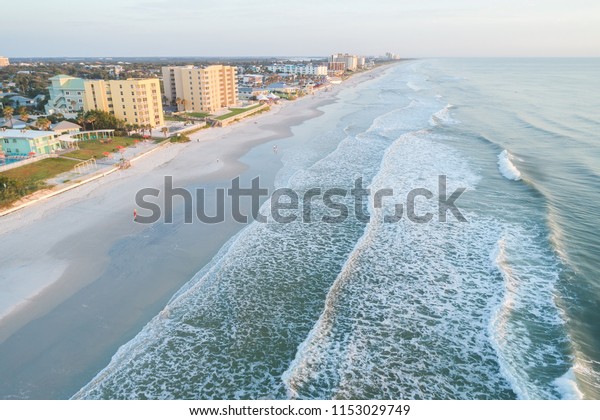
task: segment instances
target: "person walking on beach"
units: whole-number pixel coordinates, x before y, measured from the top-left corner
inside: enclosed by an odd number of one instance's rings
[[[134,209],[133,212],[133,220],[136,221],[137,221],[137,209]]]

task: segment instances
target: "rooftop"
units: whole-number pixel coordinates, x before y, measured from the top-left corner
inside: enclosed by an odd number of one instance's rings
[[[57,134],[52,131],[44,131],[28,130],[10,129],[0,130],[0,138],[20,138],[33,139],[46,136],[54,136]]]

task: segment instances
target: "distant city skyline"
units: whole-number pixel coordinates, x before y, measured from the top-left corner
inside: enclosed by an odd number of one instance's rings
[[[175,3],[164,0],[107,0],[100,2],[57,0],[51,2],[31,0],[26,11],[18,1],[3,5],[3,32],[10,35],[11,41],[0,46],[0,55],[11,57],[62,57],[253,56],[326,56],[334,52],[349,52],[364,55],[380,55],[392,50],[404,57],[442,57],[449,56],[472,57],[507,56],[520,57],[551,56],[600,56],[600,3],[594,0],[574,0],[567,3],[561,0],[504,1],[458,0],[453,1],[425,0],[418,3],[406,0],[357,1],[353,0],[327,2],[312,0],[300,2],[222,0],[218,2],[180,0]]]

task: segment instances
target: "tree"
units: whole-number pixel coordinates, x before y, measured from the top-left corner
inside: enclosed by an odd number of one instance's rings
[[[18,109],[20,117],[24,122],[27,122],[29,118],[29,113],[26,107],[22,106]]]
[[[121,130],[125,127],[125,122],[117,118],[111,113],[98,110],[90,110],[83,115],[86,123],[91,125],[93,130],[104,130],[108,129]]]
[[[51,121],[46,118],[42,117],[37,119],[35,124],[37,128],[38,128],[41,130],[47,130],[50,126]]]
[[[14,111],[14,108],[10,107],[11,106],[5,106],[3,110],[3,115],[5,119],[5,121],[10,121],[12,127],[12,119]]]
[[[77,119],[76,117],[77,124],[81,126],[81,127],[85,129],[85,126],[86,120],[83,114],[78,114]]]
[[[86,118],[86,123],[87,123],[91,124],[92,128],[92,132],[93,131],[95,130],[94,123],[95,123],[97,119],[95,115],[87,115]]]

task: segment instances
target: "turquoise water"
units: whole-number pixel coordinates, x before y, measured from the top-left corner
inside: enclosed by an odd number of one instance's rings
[[[293,139],[280,148],[284,165],[276,184],[293,188],[300,193],[314,187],[352,188],[357,177],[373,189],[392,188],[395,196],[378,209],[371,200],[365,207],[371,216],[368,224],[351,218],[340,224],[314,223],[253,223],[229,241],[209,264],[175,295],[166,308],[112,358],[112,362],[74,398],[298,398],[415,399],[600,398],[599,282],[597,275],[600,240],[597,235],[600,194],[599,88],[596,78],[599,60],[539,60],[421,60],[390,67],[383,76],[341,92],[337,103],[324,107],[325,114],[295,129]],[[438,192],[438,175],[447,176],[449,193],[458,188],[467,188],[458,205],[468,221],[463,223],[449,215],[447,222],[414,223],[405,217],[395,224],[383,221],[414,187]],[[418,212],[437,211],[434,201],[419,201]],[[330,211],[316,203],[314,217]]]
[[[0,159],[0,166],[5,165],[6,165],[23,160],[21,159],[16,159],[6,158],[4,159]]]

